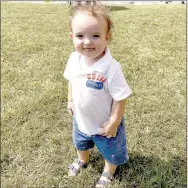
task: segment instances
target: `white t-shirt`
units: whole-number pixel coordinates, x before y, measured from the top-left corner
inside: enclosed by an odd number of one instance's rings
[[[84,133],[88,135],[93,135],[98,134],[101,130],[101,125],[110,118],[111,111],[112,101],[119,101],[128,97],[132,93],[126,81],[122,72],[120,64],[114,59],[112,57],[108,48],[107,48],[104,56],[90,67],[89,68],[83,59],[78,52],[73,52],[70,56],[64,73],[64,77],[70,81],[72,85],[72,96],[75,110],[76,118],[78,125],[79,129]]]

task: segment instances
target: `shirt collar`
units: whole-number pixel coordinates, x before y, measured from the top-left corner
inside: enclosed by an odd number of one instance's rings
[[[84,72],[87,71],[92,72],[94,71],[99,72],[103,74],[105,74],[112,59],[112,58],[109,48],[106,48],[105,53],[105,55],[90,67],[86,67],[88,66],[84,64],[86,63],[83,61],[83,58],[80,58],[80,65],[81,65]]]

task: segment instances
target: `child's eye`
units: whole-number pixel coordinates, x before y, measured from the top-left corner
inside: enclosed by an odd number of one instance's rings
[[[76,35],[77,38],[82,38],[84,36],[82,35]]]
[[[99,35],[95,35],[92,37],[96,38],[101,37]]]

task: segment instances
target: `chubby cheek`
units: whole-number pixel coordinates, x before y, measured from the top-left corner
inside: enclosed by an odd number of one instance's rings
[[[74,47],[77,49],[82,47],[82,43],[80,41],[76,40],[74,42]]]
[[[102,40],[104,41],[97,42],[95,45],[101,48],[103,48],[107,46],[107,41],[106,40]]]

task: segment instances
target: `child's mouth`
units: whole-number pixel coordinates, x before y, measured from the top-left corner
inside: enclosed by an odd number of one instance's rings
[[[94,48],[84,48],[84,50],[89,52],[94,50]]]

